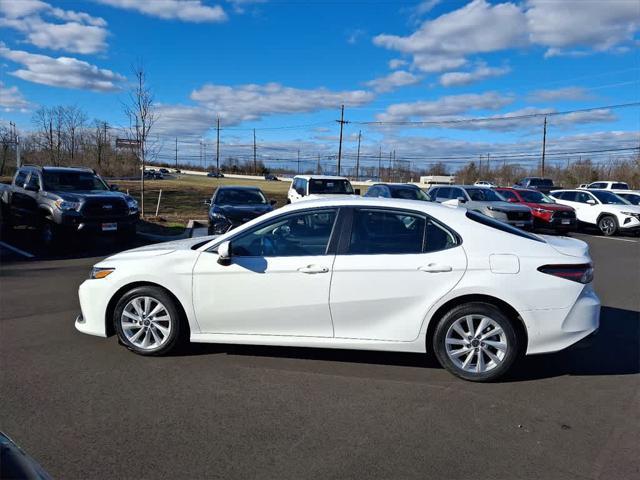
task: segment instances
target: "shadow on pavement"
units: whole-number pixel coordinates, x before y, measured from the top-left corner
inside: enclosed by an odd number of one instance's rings
[[[602,306],[600,329],[595,336],[588,338],[561,352],[527,357],[516,366],[512,374],[501,381],[509,382],[525,381],[567,375],[624,375],[640,373],[640,312]],[[178,355],[190,356],[197,355],[224,354],[230,355],[285,358],[407,367],[441,368],[433,356],[420,354],[311,348],[257,346],[217,344],[192,344],[185,347]]]

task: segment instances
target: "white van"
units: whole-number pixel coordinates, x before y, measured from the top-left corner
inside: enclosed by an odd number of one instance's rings
[[[298,175],[294,177],[287,196],[287,203],[293,203],[301,200],[310,195],[317,197],[322,197],[332,195],[347,195],[360,194],[359,190],[354,190],[350,182],[346,177],[317,175]]]

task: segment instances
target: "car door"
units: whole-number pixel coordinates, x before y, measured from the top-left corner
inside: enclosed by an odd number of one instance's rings
[[[17,173],[11,189],[11,199],[9,209],[12,216],[20,221],[28,220],[29,214],[28,208],[29,200],[28,192],[25,188],[29,175],[29,170],[21,169]]]
[[[193,304],[202,332],[213,333],[333,337],[333,329],[328,302],[334,251],[331,241],[338,214],[337,208],[316,208],[284,214],[274,217],[230,238],[231,264],[223,266],[217,262],[218,256],[214,251],[205,251],[199,256],[193,271]]]
[[[334,263],[330,297],[331,312],[336,338],[352,338],[397,341],[411,341],[417,337],[427,312],[434,303],[454,287],[465,272],[467,261],[458,236],[442,224],[420,212],[388,208],[375,208],[364,207],[350,210],[347,222]]]
[[[580,220],[587,223],[596,224],[598,217],[602,210],[600,202],[596,198],[596,197],[587,191],[576,193],[576,202],[579,206],[581,215]]]

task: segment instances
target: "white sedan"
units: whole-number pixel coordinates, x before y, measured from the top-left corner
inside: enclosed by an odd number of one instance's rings
[[[75,324],[81,332],[104,337],[115,333],[127,348],[142,355],[164,355],[182,341],[379,350],[409,352],[433,352],[444,367],[466,380],[489,381],[503,375],[520,355],[553,352],[568,347],[595,331],[599,324],[600,301],[592,289],[592,266],[586,243],[575,239],[532,235],[478,213],[427,202],[376,198],[336,198],[296,203],[264,215],[224,235],[159,244],[122,252],[98,263],[78,291],[82,312]]]

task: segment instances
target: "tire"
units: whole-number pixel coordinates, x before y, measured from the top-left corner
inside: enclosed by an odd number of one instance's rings
[[[130,350],[138,354],[148,356],[158,356],[167,354],[176,348],[179,344],[184,331],[182,313],[176,305],[174,299],[165,291],[159,287],[147,286],[141,286],[133,289],[124,294],[117,303],[112,320],[120,343]],[[159,308],[154,316],[148,315]],[[149,299],[147,304],[145,314],[145,299]]]
[[[491,304],[480,302],[471,302],[454,307],[439,320],[433,338],[433,350],[440,364],[451,373],[465,380],[477,382],[490,382],[496,380],[508,372],[520,355],[522,347],[520,339],[513,325],[514,319],[510,319],[498,308]],[[459,349],[469,353],[457,353]],[[471,319],[471,329],[467,319]],[[472,331],[471,338],[466,334]]]
[[[617,232],[618,228],[618,224],[617,220],[614,216],[610,215],[604,215],[599,219],[597,224],[598,228],[603,235],[608,236],[613,236]]]

